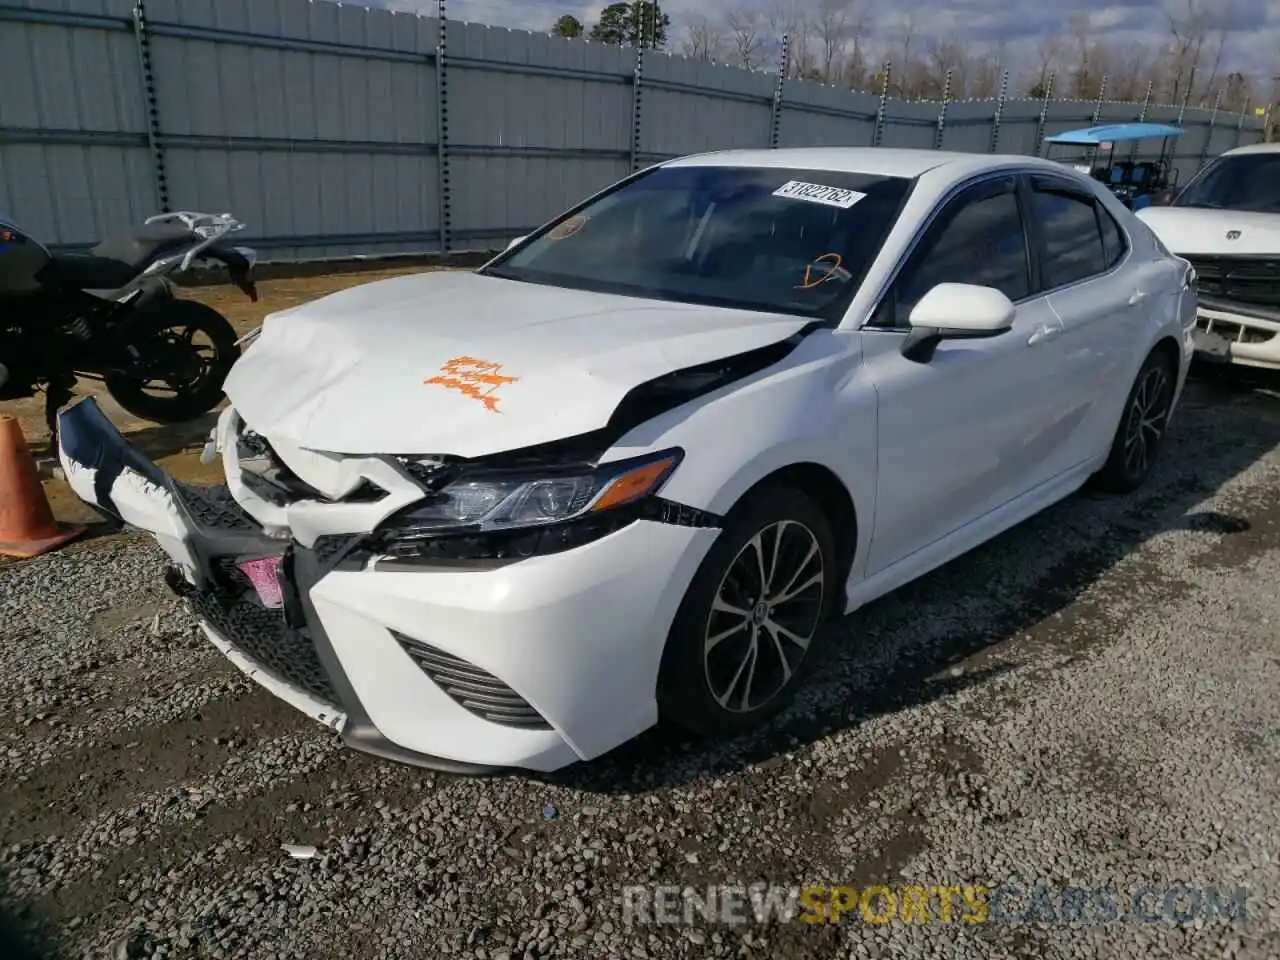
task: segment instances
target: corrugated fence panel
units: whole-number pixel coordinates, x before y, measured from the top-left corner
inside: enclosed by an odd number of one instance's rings
[[[722,149],[767,147],[770,142],[770,123],[774,78],[767,75],[684,58],[646,53],[642,83],[642,149],[645,154],[664,157]]]
[[[902,148],[931,149],[934,143],[937,116],[940,108],[940,104],[910,103],[898,103],[888,112],[881,146]]]
[[[778,146],[869,145],[875,138],[879,96],[789,80],[775,112],[776,76],[645,51],[636,98],[634,50],[449,21],[443,86],[439,83],[437,19],[314,0],[147,0],[146,15],[156,116],[150,116],[131,0],[0,0],[0,206],[53,245],[83,246],[157,211],[162,201],[150,138],[155,134],[171,207],[232,211],[249,225],[243,237],[271,260],[441,249],[441,177],[447,175],[448,236],[453,250],[496,247],[640,166],[689,152],[770,145],[776,130]],[[996,102],[910,103],[887,101],[882,146],[931,148],[940,142],[943,149],[984,152],[991,148]],[[1253,115],[1188,108],[1174,156],[1183,183],[1208,158],[1263,136]],[[1040,137],[1090,124],[1098,105],[1089,101],[1051,101],[1043,127],[1039,100],[1011,100],[1005,104],[995,145],[1003,153],[1034,153]],[[1141,104],[1105,103],[1098,118],[1112,122],[1137,120]],[[1177,107],[1152,106],[1146,119],[1170,123],[1180,115]],[[446,104],[447,136],[439,146],[439,104]],[[1159,144],[1143,144],[1136,157],[1158,156]]]
[[[152,0],[147,9],[154,33],[153,56],[173,205],[180,208],[231,210],[248,225],[243,238],[271,258],[320,257],[430,249],[439,244],[436,160],[435,21],[385,11],[298,0]],[[257,39],[251,44],[238,42],[247,34]]]
[[[47,1],[23,4],[30,20],[0,20],[0,188],[0,206],[44,241],[56,244],[86,244],[155,212],[158,203],[146,138],[146,121],[138,56],[130,24],[129,0],[76,0],[60,4]]]
[[[784,86],[779,145],[787,147],[820,146],[869,146],[873,141],[878,102],[875,96],[807,82],[789,82]]]
[[[631,98],[632,54],[618,48],[475,24],[447,23],[448,149],[454,248],[483,249],[502,246],[512,238],[539,225],[591,192],[609,185],[627,173],[632,135]]]

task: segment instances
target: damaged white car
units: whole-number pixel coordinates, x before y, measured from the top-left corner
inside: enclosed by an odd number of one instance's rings
[[[1200,309],[1196,347],[1205,360],[1280,371],[1280,143],[1266,143],[1232,149],[1212,161],[1186,185],[1170,206],[1150,206],[1137,214],[1169,249],[1193,263]]]
[[[410,763],[471,772],[513,767],[547,771],[601,755],[664,719],[705,734],[731,734],[759,724],[785,706],[808,671],[823,668],[829,621],[961,554],[1074,491],[1091,478],[1122,492],[1147,479],[1188,370],[1196,310],[1187,264],[1164,253],[1116,199],[1088,178],[1038,159],[866,148],[723,152],[680,159],[628,178],[553,221],[476,272],[431,272],[368,284],[271,316],[226,381],[230,402],[215,431],[227,483],[202,489],[174,481],[128,445],[89,400],[61,412],[60,460],[77,494],[103,511],[154,534],[172,561],[167,582],[188,599],[213,643],[261,684],[339,732],[351,747]]]

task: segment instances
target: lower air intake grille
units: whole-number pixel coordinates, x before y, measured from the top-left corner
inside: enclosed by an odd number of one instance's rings
[[[269,610],[247,599],[229,601],[201,592],[192,596],[191,600],[195,613],[209,621],[210,625],[229,642],[273,673],[337,709],[341,706],[309,637],[301,631],[291,629],[285,624],[279,611]]]
[[[173,492],[194,520],[206,528],[227,531],[260,531],[260,527],[253,519],[233,498],[226,484],[202,486],[173,482]]]
[[[527,729],[551,729],[550,724],[531,706],[513,690],[497,678],[476,666],[426,644],[399,634],[394,634],[400,644],[423,672],[453,700],[474,715],[496,724]]]

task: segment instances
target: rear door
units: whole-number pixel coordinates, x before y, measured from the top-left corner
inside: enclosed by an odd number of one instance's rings
[[[1065,456],[1071,467],[1105,450],[1116,428],[1115,415],[1132,382],[1134,345],[1140,340],[1161,279],[1158,265],[1134,258],[1126,233],[1092,192],[1064,178],[1037,174],[1029,179],[1030,228],[1040,253],[1042,288],[1063,326],[1062,359],[1068,388],[1062,393],[1062,407],[1056,412],[1066,444]]]

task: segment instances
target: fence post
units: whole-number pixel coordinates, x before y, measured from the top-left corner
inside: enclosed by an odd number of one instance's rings
[[[644,59],[644,47],[638,47],[635,52],[635,59],[632,82],[633,93],[632,106],[632,134],[630,152],[630,171],[634,173],[639,169],[640,155],[643,146],[642,93],[642,83]]]
[[[437,134],[438,209],[440,248],[441,254],[448,254],[452,249],[449,157],[447,55],[447,21],[446,0],[438,0],[438,40],[436,52]]]
[[[1149,81],[1141,112],[1138,119],[1139,124],[1145,122],[1147,117],[1154,90],[1154,81]],[[1128,155],[1131,160],[1136,156],[1138,148],[1138,141],[1132,141],[1129,148]]]
[[[1221,88],[1216,96],[1209,121],[1207,130],[1200,154],[1198,170],[1203,168],[1207,161],[1208,155],[1216,125],[1216,117],[1221,105],[1223,94]]]
[[[1246,95],[1238,119],[1236,128],[1235,145],[1237,147],[1241,145],[1243,126],[1247,111],[1251,103],[1251,98]]]
[[[1099,122],[1107,88],[1109,81],[1109,75],[1104,75],[1101,80],[1098,95],[1095,102],[1095,107],[1091,119],[1091,126],[1097,126]],[[1090,146],[1087,154],[1090,167],[1095,164],[1097,153],[1097,146]]]
[[[1033,155],[1039,157],[1042,152],[1045,135],[1045,130],[1048,108],[1057,74],[1050,72],[1046,80],[1043,95],[1041,109],[1039,114],[1036,139]]]
[[[941,105],[936,125],[934,143],[934,150],[941,150],[943,145],[945,120],[950,98],[953,79],[953,71],[948,69],[945,79]]]
[[[785,78],[789,69],[789,34],[784,33],[781,39],[781,47],[778,68],[778,75],[774,90],[771,108],[770,135],[770,149],[778,149],[780,140]]]
[[[158,99],[150,47],[150,40],[143,0],[138,1],[132,12],[135,36],[139,59],[148,125],[148,140],[151,153],[158,200],[161,212],[170,212],[169,193],[166,166],[158,108]]]
[[[1007,98],[1010,74],[1006,69],[1002,74],[998,97],[993,118],[989,146],[989,153],[994,154],[998,152],[1000,129],[1004,110]]]
[[[881,91],[876,117],[872,146],[879,147],[882,142],[886,117],[891,70],[890,60],[883,63]]]

